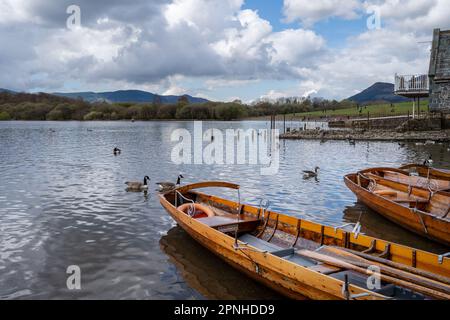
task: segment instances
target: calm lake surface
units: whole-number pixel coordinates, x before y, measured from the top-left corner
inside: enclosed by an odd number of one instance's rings
[[[201,247],[173,222],[157,201],[154,181],[174,181],[181,171],[185,177],[183,183],[213,179],[225,180],[241,184],[243,202],[257,204],[259,198],[270,199],[272,209],[334,226],[361,219],[363,233],[436,252],[444,252],[448,249],[420,238],[392,224],[364,207],[344,185],[343,175],[370,166],[395,166],[410,162],[421,162],[431,154],[437,167],[450,168],[449,145],[418,146],[412,143],[402,147],[393,142],[357,142],[355,146],[344,142],[280,141],[280,167],[277,175],[260,176],[260,165],[175,165],[170,158],[175,143],[170,140],[171,131],[180,128],[193,129],[193,122],[0,122],[0,299],[210,299],[281,298],[277,294],[242,275]],[[240,128],[267,129],[268,122],[203,122],[203,128],[233,129]],[[142,180],[145,174],[152,178],[148,195],[126,192],[124,182],[128,180]],[[81,290],[68,291],[66,270],[69,265],[78,265],[81,269]],[[303,180],[301,171],[321,167],[319,180]],[[112,150],[116,145],[123,150],[121,156],[114,156]]]

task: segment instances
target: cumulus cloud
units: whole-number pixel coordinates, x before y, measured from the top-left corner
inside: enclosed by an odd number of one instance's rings
[[[432,27],[450,28],[448,0],[350,0],[345,2],[334,0],[285,0],[283,6],[284,17],[288,22],[299,21],[301,26],[278,31],[255,10],[243,9],[244,0],[136,0],[124,2],[119,0],[76,0],[81,9],[81,26],[72,30],[66,29],[67,7],[74,1],[24,0],[1,0],[0,8],[0,87],[21,90],[58,91],[74,85],[82,90],[137,88],[166,93],[187,93],[191,90],[213,97],[216,89],[228,88],[257,87],[258,83],[266,81],[287,81],[294,86],[273,90],[272,94],[302,95],[311,91],[327,97],[344,97],[376,81],[392,81],[394,72],[405,73],[426,72],[429,49],[427,44],[417,44],[422,41],[431,40]],[[342,39],[343,45],[338,50],[328,47],[326,40],[313,29],[314,23],[332,17],[343,19],[354,19],[368,7],[379,6],[384,29],[364,32],[350,39]],[[222,99],[230,96],[231,88]],[[195,88],[187,84],[195,82]]]
[[[380,12],[381,18],[387,25],[393,29],[399,29],[402,31],[430,34],[430,31],[435,28],[439,28],[446,29],[450,28],[450,4],[448,0],[404,0],[400,1],[396,0],[369,0],[365,2],[365,7],[372,6],[376,6]]]
[[[284,0],[283,7],[283,12],[287,22],[301,21],[304,25],[309,26],[318,21],[332,17],[339,17],[347,19],[352,19],[358,16],[358,10],[361,9],[361,3],[357,0],[316,0],[312,1],[308,0]]]

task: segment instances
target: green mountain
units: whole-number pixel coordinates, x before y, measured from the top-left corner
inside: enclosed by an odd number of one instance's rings
[[[83,92],[63,93],[57,92],[52,94],[56,95],[76,99],[80,98],[86,101],[91,102],[100,101],[104,101],[112,103],[119,102],[146,103],[151,103],[157,101],[163,104],[167,104],[176,103],[181,96],[169,95],[166,96],[162,95],[158,95],[149,92],[137,90],[117,90],[119,91],[105,92]],[[208,102],[208,100],[202,98],[194,97],[186,95],[190,103],[201,103]]]
[[[382,102],[395,103],[409,101],[409,99],[404,97],[395,95],[394,92],[394,84],[389,83],[377,82],[368,88],[357,94],[347,99],[356,102],[360,104],[364,104],[378,102]]]

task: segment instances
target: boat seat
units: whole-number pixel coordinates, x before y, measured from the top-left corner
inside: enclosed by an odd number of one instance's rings
[[[394,202],[399,203],[408,203],[413,204],[417,203],[421,204],[425,204],[429,202],[429,200],[425,199],[404,199],[398,198],[400,199],[393,199]]]
[[[274,255],[299,265],[307,267],[312,266],[317,264],[315,261],[301,256],[295,253],[295,248],[283,248],[274,244],[268,242],[258,238],[250,234],[244,234],[237,239],[261,250],[266,251]]]
[[[271,253],[283,250],[283,248],[263,240],[256,237],[252,235],[247,233],[248,234],[244,234],[238,238],[239,240],[259,249],[259,250],[266,251]]]
[[[210,227],[218,230],[225,233],[228,232],[235,232],[237,226],[238,228],[238,232],[251,232],[259,225],[260,221],[259,219],[250,218],[243,215],[239,216],[239,220],[236,215],[229,215],[227,216],[218,216],[198,218],[197,220],[205,224]]]

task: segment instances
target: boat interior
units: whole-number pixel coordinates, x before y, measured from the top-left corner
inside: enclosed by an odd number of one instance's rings
[[[441,191],[435,191],[428,189],[418,187],[398,181],[398,177],[400,173],[382,170],[374,170],[347,176],[350,180],[372,193],[402,206],[415,209],[440,219],[446,220],[450,220],[450,193]],[[394,175],[397,179],[397,182],[393,177]]]
[[[362,171],[362,173],[369,173],[377,175],[383,178],[388,180],[405,184],[415,186],[426,189],[430,189],[435,192],[440,191],[450,191],[450,180],[441,177],[423,176],[419,175],[416,171],[407,171],[399,169],[393,168],[374,168]]]
[[[327,227],[319,224],[279,214],[268,210],[269,204],[262,201],[258,207],[245,205],[191,190],[181,193],[174,191],[164,194],[165,199],[177,209],[186,203],[197,204],[184,212],[204,224],[238,240],[235,244],[250,246],[258,251],[263,251],[295,264],[302,266],[311,270],[362,288],[366,288],[368,276],[365,272],[359,272],[327,263],[320,259],[314,259],[301,253],[306,250],[330,256],[329,247],[338,248],[345,248],[354,253],[363,252],[366,256],[373,256],[379,259],[391,259],[390,245],[386,245],[385,249],[380,251],[373,241],[369,247],[360,246],[350,243],[350,231],[346,231],[345,226],[338,228]],[[429,296],[398,285],[382,281],[379,289],[371,290],[374,292],[393,299],[427,299]]]

